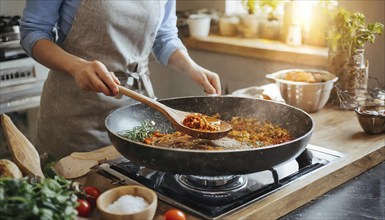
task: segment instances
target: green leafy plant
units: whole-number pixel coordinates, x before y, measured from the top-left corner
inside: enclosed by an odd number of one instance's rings
[[[286,1],[280,0],[242,0],[242,3],[244,7],[245,7],[249,14],[255,14],[259,11],[263,13],[268,13],[268,17],[272,19],[275,18],[274,14],[279,5],[283,4]]]
[[[357,49],[363,48],[364,44],[369,41],[369,42],[374,43],[376,35],[382,35],[384,25],[378,22],[372,23],[367,23],[364,14],[357,12],[353,12],[342,8],[338,8],[332,12],[332,21],[330,30],[328,36],[329,49],[333,51],[345,51],[349,56],[355,53]]]
[[[254,14],[256,11],[256,7],[255,0],[242,0],[242,3],[246,10],[247,10],[248,14]]]
[[[71,182],[59,176],[55,176],[54,178],[46,178],[40,181],[36,181],[34,178],[26,177],[19,179],[10,179],[8,178],[0,179],[0,207],[1,219],[7,219],[11,220],[16,219],[45,219],[49,220],[54,219],[60,219],[69,220],[76,219],[77,213],[76,209],[77,203],[77,197],[71,187]]]

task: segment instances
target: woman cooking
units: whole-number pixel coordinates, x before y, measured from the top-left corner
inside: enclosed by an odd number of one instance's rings
[[[206,92],[212,94],[221,94],[219,75],[196,64],[190,57],[177,35],[175,7],[176,0],[154,0],[150,1],[130,0],[27,0],[20,26],[21,32],[21,44],[28,54],[51,70],[45,82],[42,94],[38,120],[37,136],[35,144],[40,153],[46,152],[59,159],[75,151],[90,151],[110,144],[104,124],[105,118],[111,111],[135,102],[125,97],[118,97],[118,84],[122,85],[154,98],[153,90],[148,75],[148,58],[151,53],[155,56],[158,62],[185,73],[194,81],[203,87]]]

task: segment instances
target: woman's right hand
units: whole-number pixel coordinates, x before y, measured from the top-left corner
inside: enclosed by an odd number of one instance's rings
[[[99,61],[95,60],[96,61],[91,61],[79,60],[77,64],[73,66],[74,68],[69,69],[69,74],[71,74],[75,80],[78,87],[84,90],[90,91],[101,92],[108,96],[113,96],[117,95],[119,90],[117,85],[121,84],[118,79],[113,72],[109,72],[104,64]]]
[[[118,89],[119,81],[113,72],[109,72],[104,64],[99,61],[88,61],[68,53],[52,41],[45,39],[39,39],[33,47],[32,54],[35,59],[42,64],[51,69],[69,73],[75,80],[78,87],[84,90],[99,92],[101,92],[108,96],[113,96],[118,95]]]

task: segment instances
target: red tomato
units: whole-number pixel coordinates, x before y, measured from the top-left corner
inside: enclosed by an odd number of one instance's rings
[[[177,209],[171,209],[167,211],[166,212],[164,215],[164,220],[186,220],[186,218],[185,214],[181,211]]]
[[[86,217],[90,214],[91,210],[91,207],[88,201],[87,200],[79,199],[77,200],[79,204],[76,209],[77,209],[78,212],[78,216],[85,217]]]
[[[93,208],[96,206],[96,201],[99,196],[100,196],[101,192],[96,187],[92,186],[85,186],[84,189],[84,191],[86,195],[86,199],[90,204],[92,209]]]

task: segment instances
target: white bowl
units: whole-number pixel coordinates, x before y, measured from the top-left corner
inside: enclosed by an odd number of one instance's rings
[[[331,92],[333,88],[334,84],[338,79],[335,75],[327,71],[314,69],[289,69],[267,74],[266,77],[275,81],[279,88],[282,97],[287,104],[297,107],[309,113],[315,112],[319,110],[324,107],[328,100]],[[285,76],[289,73],[294,71],[302,71],[321,74],[323,76],[327,79],[325,82],[301,82],[285,80]]]
[[[231,96],[254,98],[262,99],[271,100],[284,103],[284,101],[281,96],[280,93],[278,86],[274,83],[264,85],[260,86],[253,86],[236,90],[231,93]]]

